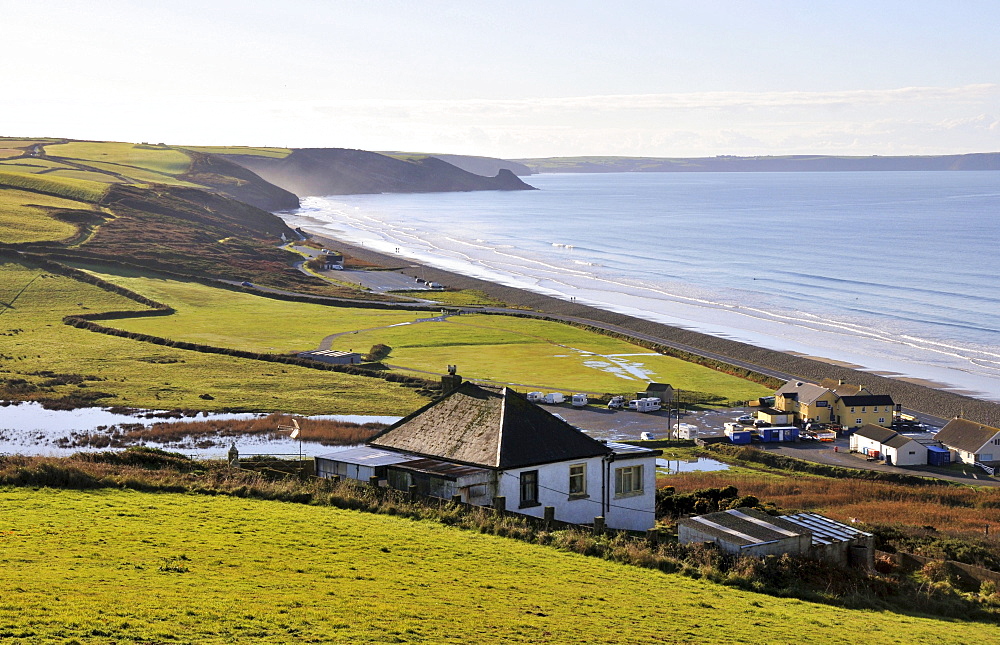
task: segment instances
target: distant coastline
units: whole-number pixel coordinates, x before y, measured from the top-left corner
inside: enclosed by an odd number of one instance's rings
[[[743,156],[723,155],[714,157],[690,158],[608,156],[551,157],[543,158],[511,159],[512,171],[519,174],[519,167],[527,167],[532,174],[545,173],[675,172],[835,172],[868,171],[1000,171],[1000,152],[947,155],[909,156],[836,156],[814,155],[762,156]]]

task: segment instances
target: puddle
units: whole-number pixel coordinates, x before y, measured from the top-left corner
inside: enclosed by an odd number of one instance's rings
[[[67,438],[74,433],[102,433],[114,426],[141,424],[147,428],[155,423],[215,420],[243,420],[268,416],[260,413],[205,413],[179,418],[164,418],[165,411],[136,410],[134,414],[125,414],[111,411],[107,408],[80,408],[73,410],[46,410],[40,404],[28,402],[0,407],[0,454],[17,454],[33,456],[67,456],[77,452],[107,450],[107,448],[79,447],[62,448],[56,443]],[[272,439],[258,436],[218,437],[218,445],[206,446],[207,441],[214,441],[213,437],[199,436],[166,443],[148,442],[137,444],[177,452],[197,458],[223,458],[228,451],[231,443],[235,443],[241,455],[262,454],[296,456],[312,456],[336,451],[339,447],[285,439]],[[308,418],[361,423],[375,422],[390,424],[401,418],[396,416],[358,415],[316,415]]]
[[[676,474],[684,472],[709,471],[721,471],[729,469],[729,465],[725,463],[709,458],[702,457],[695,460],[676,460],[660,458],[656,459],[657,471],[667,474]]]

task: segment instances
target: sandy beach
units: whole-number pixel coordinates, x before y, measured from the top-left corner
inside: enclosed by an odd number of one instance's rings
[[[960,416],[995,426],[1000,425],[1000,404],[970,397],[962,393],[945,389],[928,382],[907,378],[893,378],[876,373],[855,369],[848,364],[804,355],[794,355],[643,319],[484,280],[437,268],[341,241],[329,236],[327,231],[305,229],[324,245],[341,251],[360,260],[395,270],[412,277],[419,277],[454,288],[479,290],[492,297],[518,307],[558,316],[568,316],[616,326],[628,332],[658,339],[666,343],[675,342],[700,350],[811,381],[833,378],[867,386],[875,392],[889,394],[906,408],[945,418]]]

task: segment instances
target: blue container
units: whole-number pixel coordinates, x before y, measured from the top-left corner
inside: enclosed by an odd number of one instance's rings
[[[734,431],[729,434],[729,438],[732,443],[741,445],[750,444],[751,442],[751,431]]]
[[[942,447],[936,446],[928,446],[928,464],[934,466],[943,466],[948,465],[951,461],[950,451]]]

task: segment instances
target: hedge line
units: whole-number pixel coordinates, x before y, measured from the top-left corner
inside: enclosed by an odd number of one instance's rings
[[[382,379],[389,382],[414,385],[428,389],[437,387],[436,383],[426,380],[394,373],[388,373],[368,370],[358,366],[326,364],[294,356],[254,352],[230,348],[226,348],[175,340],[136,332],[131,332],[98,324],[92,320],[108,318],[106,314],[67,315],[62,322],[76,328],[168,347],[211,354],[217,354],[262,361],[296,366],[319,370],[339,372],[359,376]],[[136,312],[118,312],[126,315],[118,317],[133,317]],[[158,313],[140,315],[158,315]]]

